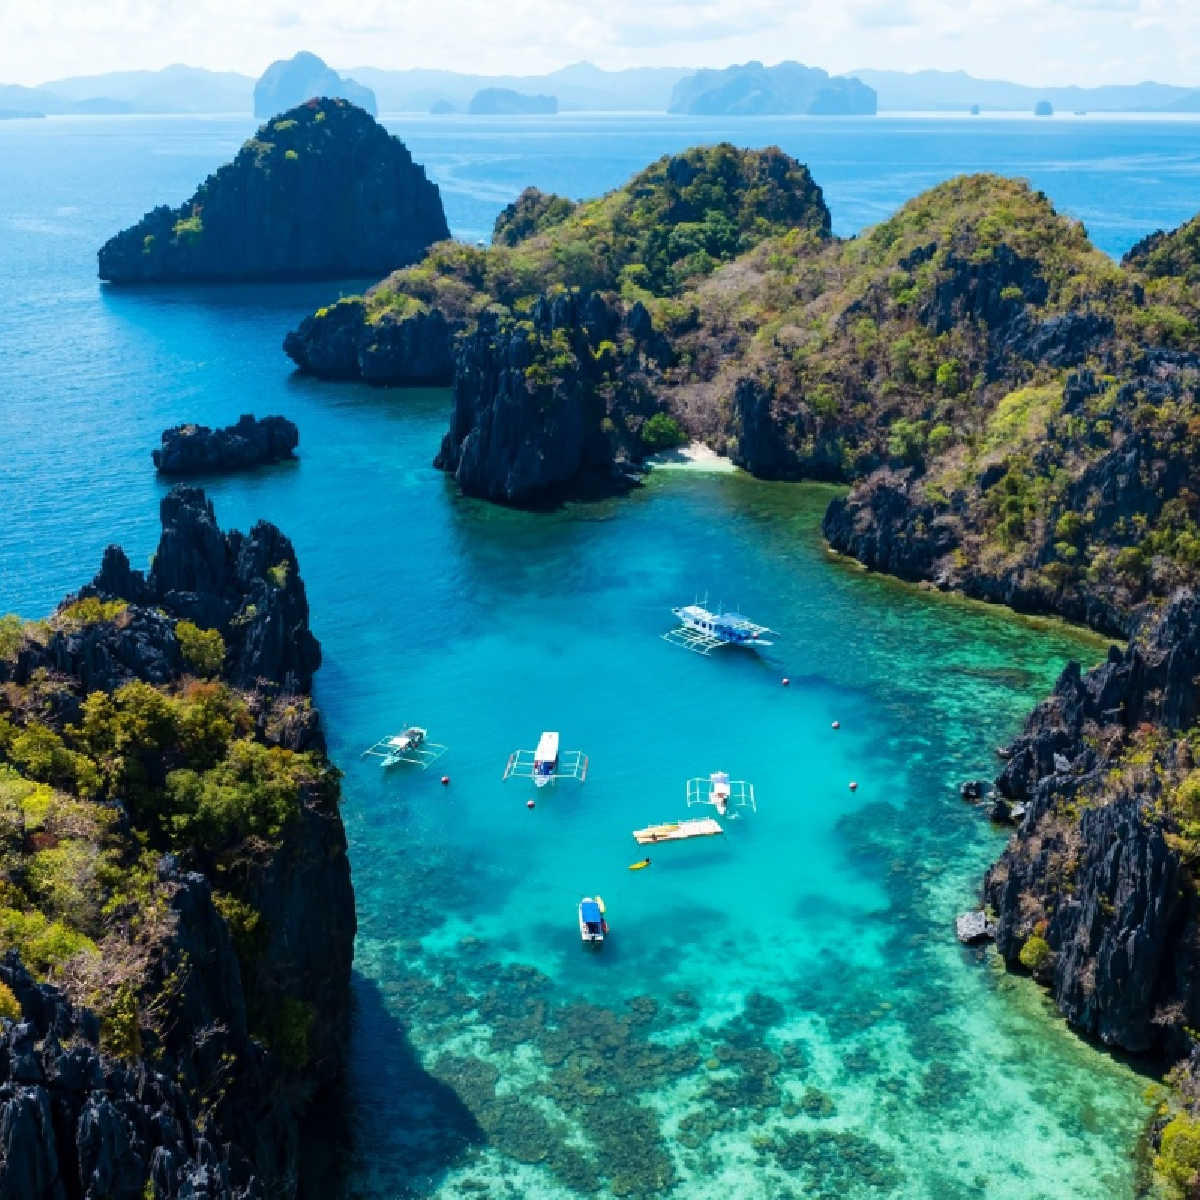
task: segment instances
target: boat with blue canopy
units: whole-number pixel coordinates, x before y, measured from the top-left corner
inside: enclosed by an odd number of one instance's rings
[[[604,900],[599,896],[593,897],[584,897],[580,902],[578,911],[579,925],[582,942],[586,944],[602,944],[608,932]]]

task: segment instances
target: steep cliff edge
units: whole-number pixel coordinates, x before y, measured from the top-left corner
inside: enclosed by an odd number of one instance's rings
[[[645,454],[644,424],[658,409],[646,379],[658,366],[654,356],[665,351],[654,337],[648,313],[639,305],[628,313],[601,296],[564,293],[537,301],[524,321],[486,315],[458,347],[452,421],[434,465],[451,473],[465,493],[510,504],[537,505],[582,492],[609,491],[629,486],[629,465]]]
[[[1076,663],[1065,669],[1051,697],[1034,711],[1023,733],[1007,750],[1008,760],[996,784],[1004,796],[1029,804],[1017,833],[986,877],[983,896],[995,913],[997,946],[1011,966],[1024,965],[1049,986],[1059,1008],[1079,1029],[1121,1049],[1181,1057],[1200,1016],[1200,911],[1195,888],[1200,810],[1200,774],[1192,773],[1200,746],[1200,698],[1195,681],[1200,672],[1200,597],[1183,589],[1157,614],[1143,618],[1124,652],[1114,647],[1103,665],[1082,675]]]
[[[322,1172],[347,1032],[355,916],[335,769],[326,761],[319,719],[306,694],[320,657],[292,545],[275,527],[261,521],[248,535],[221,532],[202,491],[179,486],[162,503],[163,531],[152,569],[143,576],[114,545],[95,580],[44,622],[26,626],[5,617],[0,633],[0,941],[7,953],[0,966],[0,1190],[7,1197],[237,1197],[326,1195],[332,1183]]]
[[[219,169],[179,209],[160,206],[108,241],[99,251],[99,277],[117,283],[216,280],[264,280],[374,276],[420,259],[432,243],[449,237],[439,193],[402,144],[366,113],[343,99],[312,99],[265,123],[230,162]]]

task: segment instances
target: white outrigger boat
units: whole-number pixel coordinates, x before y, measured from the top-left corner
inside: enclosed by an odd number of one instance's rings
[[[608,932],[604,900],[599,895],[595,897],[584,897],[579,904],[578,914],[581,939],[584,944],[602,945]]]
[[[695,777],[686,782],[686,797],[688,806],[707,804],[713,806],[721,816],[736,819],[739,814],[729,812],[730,807],[747,808],[756,812],[757,808],[753,784],[743,780],[731,780],[727,772],[717,771],[707,777]]]
[[[540,788],[560,778],[573,779],[584,783],[588,769],[588,756],[582,751],[559,751],[559,733],[555,731],[544,731],[540,736],[537,746],[534,750],[516,750],[508,758],[503,776],[503,781],[514,777],[532,779],[535,785]]]
[[[773,642],[763,636],[776,632],[754,622],[736,612],[715,613],[699,603],[671,609],[680,624],[676,628],[662,635],[663,640],[707,657],[715,649],[722,646],[738,646],[755,649],[772,646]]]
[[[379,757],[381,768],[388,768],[404,763],[418,766],[425,769],[443,755],[447,749],[447,745],[429,742],[426,729],[418,726],[407,726],[399,733],[382,738],[364,751],[362,757]]]

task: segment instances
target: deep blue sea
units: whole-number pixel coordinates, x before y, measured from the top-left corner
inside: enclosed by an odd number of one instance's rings
[[[161,429],[184,419],[224,424],[243,412],[288,414],[302,430],[299,463],[208,484],[226,527],[270,518],[294,539],[326,658],[316,688],[343,785],[360,919],[352,1077],[355,1197],[849,1197],[1106,1199],[1132,1195],[1145,1080],[1069,1033],[1034,986],[955,944],[950,926],[1004,840],[957,797],[957,781],[994,771],[993,747],[1011,735],[1069,658],[1098,659],[1104,646],[1079,632],[936,596],[866,574],[827,555],[818,532],[828,488],[762,483],[739,474],[660,470],[632,497],[532,516],[462,499],[430,463],[448,419],[447,392],[381,390],[295,378],[279,345],[303,314],[356,284],[108,290],[95,279],[95,248],[155,203],[180,201],[253,130],[251,119],[129,117],[0,122],[0,609],[37,617],[92,575],[109,540],[145,563],[156,541],[160,485],[149,460]],[[539,119],[386,117],[440,185],[454,234],[484,239],[499,208],[528,183],[582,197],[608,189],[658,155],[704,140],[779,145],[809,163],[845,235],[881,218],[918,190],[960,171],[991,170],[1030,178],[1111,253],[1200,209],[1200,126],[1174,120],[897,118],[717,121],[609,116]],[[714,839],[653,849],[650,869],[633,873],[635,827],[685,815],[684,780],[719,768],[754,782],[759,804]],[[703,594],[737,605],[780,632],[770,656],[692,656],[661,641],[673,605]],[[534,789],[500,779],[507,755],[550,727],[591,756],[588,782]],[[450,749],[434,771],[382,770],[359,751],[406,722],[419,722]],[[601,954],[581,953],[574,906],[599,891],[613,930]]]

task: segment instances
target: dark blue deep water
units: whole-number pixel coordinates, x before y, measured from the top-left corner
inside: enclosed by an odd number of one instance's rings
[[[295,378],[278,346],[305,312],[362,284],[110,290],[95,280],[96,246],[156,202],[179,202],[253,130],[250,119],[65,118],[0,123],[0,608],[36,617],[92,574],[111,539],[144,563],[156,542],[159,485],[148,458],[162,428],[184,419],[224,424],[244,412],[289,414],[302,430],[299,463],[209,485],[224,525],[272,519],[294,539],[326,658],[316,689],[344,786],[360,921],[351,1119],[357,1136],[352,1191],[359,1196],[996,1197],[1105,1198],[1133,1194],[1132,1148],[1145,1114],[1141,1079],[1067,1033],[1036,989],[956,946],[949,929],[1002,840],[956,797],[956,781],[992,770],[991,747],[1011,734],[1069,657],[1097,658],[1104,648],[1076,632],[893,585],[830,559],[817,532],[828,490],[757,482],[737,474],[660,471],[633,497],[536,516],[465,501],[429,466],[448,416],[444,391],[382,391]],[[388,117],[440,185],[455,235],[485,238],[498,209],[528,183],[582,197],[611,188],[658,154],[721,137],[749,145],[776,143],[809,163],[844,235],[883,217],[916,191],[963,170],[1027,176],[1116,256],[1150,229],[1179,222],[1200,208],[1197,126],[1186,121],[937,119],[727,121],[569,116],[548,120]],[[652,869],[630,874],[634,827],[683,815],[683,780],[721,767],[755,782],[760,805],[715,840],[656,849]],[[700,659],[660,642],[672,605],[703,593],[737,603],[781,632],[771,659]],[[507,754],[546,727],[592,755],[589,782],[540,792],[499,780]],[[357,753],[408,720],[448,743],[449,789],[420,772],[384,772]],[[602,955],[580,954],[574,905],[599,890],[614,930]]]

